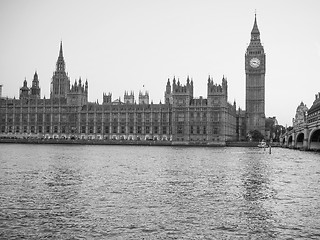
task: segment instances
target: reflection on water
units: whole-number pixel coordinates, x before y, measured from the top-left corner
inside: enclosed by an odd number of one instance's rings
[[[250,239],[320,239],[320,233],[320,179],[320,154],[281,149],[274,149],[271,155],[261,149],[239,148],[202,148],[115,146],[90,146],[20,145],[2,144],[0,155],[0,238],[12,238],[41,239],[46,238],[67,239],[78,238],[103,239]]]
[[[274,221],[276,213],[271,209],[265,207],[264,204],[269,201],[274,197],[275,193],[270,183],[272,178],[271,174],[272,174],[271,166],[270,166],[264,161],[260,158],[258,158],[254,155],[250,155],[243,161],[244,165],[244,170],[242,176],[243,194],[243,198],[245,201],[245,207],[244,214],[249,233],[249,235],[255,235],[258,231],[260,236],[266,239],[273,238],[277,238],[277,233],[271,230],[275,228]]]

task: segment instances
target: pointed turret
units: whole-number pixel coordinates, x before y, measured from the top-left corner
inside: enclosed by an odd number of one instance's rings
[[[257,23],[256,14],[255,15],[254,25],[253,28],[251,32],[251,35],[260,35],[260,34]]]
[[[37,71],[35,71],[34,76],[32,83],[32,87],[30,89],[30,97],[33,98],[39,99],[40,97],[40,92],[39,81]]]
[[[27,82],[26,77],[23,83],[23,88],[27,88]]]
[[[27,82],[26,77],[23,83],[23,85],[20,89],[20,97],[18,98],[23,99],[27,99],[29,96],[30,89],[27,87]]]
[[[60,47],[58,59],[56,65],[56,71],[63,71],[64,73],[65,69],[65,63],[63,55],[62,40],[60,43]]]
[[[33,80],[36,81],[38,81],[38,76],[37,71],[35,71],[34,78]]]
[[[60,45],[59,57],[63,58],[63,51],[62,46],[62,42],[61,40]]]
[[[56,64],[56,70],[53,74],[51,85],[50,98],[66,98],[68,93],[70,89],[70,81],[68,76],[65,70],[65,63],[63,55],[62,40],[60,43],[59,55]]]
[[[253,27],[251,32],[251,36],[250,45],[261,45],[260,40],[260,32],[258,28],[256,15],[255,13],[255,18]]]

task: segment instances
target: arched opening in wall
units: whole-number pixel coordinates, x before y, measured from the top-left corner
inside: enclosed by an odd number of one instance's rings
[[[296,144],[297,149],[298,148],[302,148],[303,147],[304,133],[300,133],[297,135]]]
[[[293,140],[292,136],[289,136],[288,143],[288,147],[292,147],[292,144]]]
[[[283,137],[282,142],[282,146],[285,146],[285,137]]]
[[[310,149],[313,150],[320,150],[320,129],[318,129],[313,132],[312,133],[310,137]]]

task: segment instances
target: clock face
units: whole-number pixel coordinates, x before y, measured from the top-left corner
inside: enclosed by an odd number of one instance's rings
[[[260,60],[257,58],[252,58],[250,61],[250,66],[254,68],[255,68],[259,67],[260,63]]]

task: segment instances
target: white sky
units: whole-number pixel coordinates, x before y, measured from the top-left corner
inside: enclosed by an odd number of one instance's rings
[[[281,125],[290,125],[298,105],[303,101],[311,108],[315,93],[320,92],[320,1],[316,0],[293,1],[289,0],[276,1],[202,0],[138,0],[72,1],[0,0],[0,82],[3,86],[3,96],[18,97],[25,76],[30,86],[35,70],[38,71],[42,96],[49,97],[50,83],[59,52],[59,44],[62,39],[66,67],[72,83],[81,76],[89,81],[89,100],[102,102],[102,92],[113,92],[113,99],[122,97],[125,90],[134,91],[137,100],[139,90],[143,90],[143,84],[155,103],[162,102],[167,79],[176,76],[184,84],[188,75],[194,79],[194,97],[206,96],[208,74],[214,77],[215,82],[220,83],[223,75],[228,78],[229,102],[236,100],[238,106],[245,109],[245,77],[244,58],[254,21],[254,13],[257,9],[257,21],[266,54],[267,67],[266,80],[266,113],[267,117],[276,116]]]

